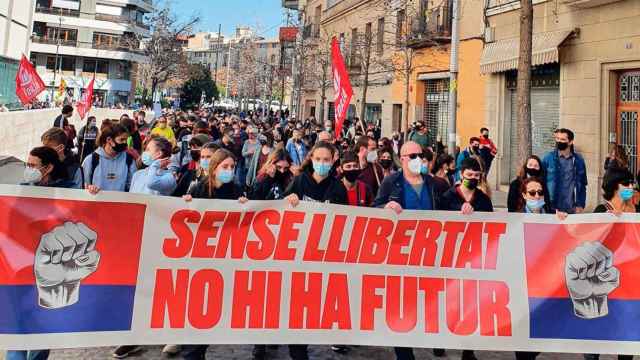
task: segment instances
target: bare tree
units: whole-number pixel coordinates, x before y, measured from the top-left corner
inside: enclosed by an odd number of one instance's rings
[[[320,104],[318,108],[318,113],[317,120],[325,121],[325,105],[327,97],[326,92],[333,85],[331,70],[332,63],[331,56],[331,38],[323,28],[315,34],[315,41],[311,41],[304,45],[309,48],[304,52],[308,55],[304,59],[303,71],[305,83],[304,85],[305,89],[318,89],[320,92]]]
[[[520,163],[524,163],[532,152],[531,133],[531,78],[532,56],[533,5],[531,0],[521,0],[520,21],[520,43],[517,82],[517,94],[518,118],[517,129],[519,145],[518,148],[518,158]]]
[[[172,80],[184,78],[184,71],[188,66],[180,39],[185,38],[192,33],[194,26],[200,21],[200,17],[192,17],[185,21],[180,21],[173,12],[168,2],[165,7],[157,9],[152,15],[149,21],[151,28],[151,37],[147,39],[139,38],[134,40],[143,44],[142,53],[148,59],[147,63],[141,65],[139,69],[144,88],[143,97],[146,98],[149,90],[154,95],[158,87]]]

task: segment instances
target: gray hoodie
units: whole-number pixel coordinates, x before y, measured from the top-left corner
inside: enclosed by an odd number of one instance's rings
[[[94,151],[101,157],[91,179],[92,165],[92,156],[87,156],[84,160],[82,166],[86,177],[85,184],[92,184],[97,186],[104,191],[121,191],[125,192],[129,190],[132,178],[137,169],[135,161],[132,161],[130,166],[127,166],[127,152],[121,152],[113,158],[108,156],[102,146]]]

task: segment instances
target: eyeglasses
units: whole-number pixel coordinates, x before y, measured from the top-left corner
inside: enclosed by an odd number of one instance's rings
[[[629,186],[634,185],[634,182],[631,180],[624,180],[626,181],[622,181],[620,184],[624,186]]]
[[[541,190],[532,190],[527,192],[530,196],[534,196],[538,195],[539,196],[543,196],[544,194],[545,193]]]
[[[425,156],[421,153],[415,153],[411,154],[408,154],[403,156],[410,158],[412,160],[418,158],[423,159],[424,157]]]

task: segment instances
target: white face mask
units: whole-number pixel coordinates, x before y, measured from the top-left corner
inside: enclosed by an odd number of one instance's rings
[[[367,162],[370,163],[374,163],[378,158],[378,156],[377,151],[373,150],[375,151],[369,151],[367,154]]]
[[[42,179],[42,173],[38,169],[30,167],[25,167],[25,169],[23,175],[23,179],[25,183],[32,184],[39,183]]]
[[[413,159],[409,161],[408,165],[409,171],[413,173],[414,175],[418,175],[421,174],[422,164],[422,160],[418,157],[415,159]]]

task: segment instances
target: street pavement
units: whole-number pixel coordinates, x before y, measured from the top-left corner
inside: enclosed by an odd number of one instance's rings
[[[395,360],[392,348],[366,347],[355,347],[346,355],[337,354],[331,351],[328,346],[310,346],[310,360]],[[113,348],[89,348],[91,349],[55,350],[51,352],[50,360],[94,360],[111,359],[111,352]],[[217,346],[210,346],[207,355],[207,360],[250,360],[252,347],[248,345],[219,345]],[[438,358],[433,356],[430,349],[415,349],[415,355],[418,360],[459,360],[461,351],[449,351],[446,357]],[[136,360],[169,359],[163,356],[159,346],[145,347],[145,351],[129,359]],[[478,352],[476,354],[479,360],[514,360],[514,355],[510,352]],[[574,354],[560,354],[551,353],[539,355],[538,360],[583,360],[582,355]],[[276,350],[270,350],[268,360],[288,360],[287,346],[281,346]],[[603,355],[600,360],[615,360],[615,356]],[[0,360],[4,360],[3,356],[0,352]]]

